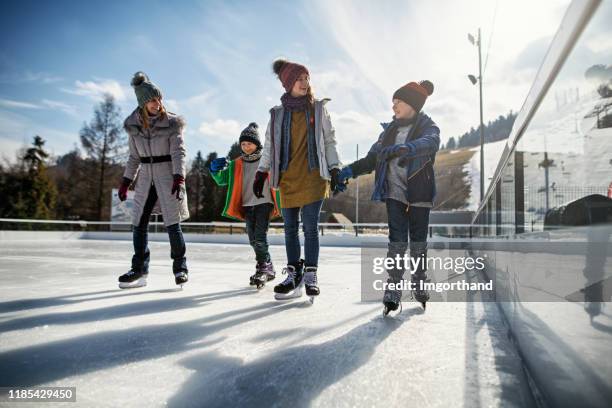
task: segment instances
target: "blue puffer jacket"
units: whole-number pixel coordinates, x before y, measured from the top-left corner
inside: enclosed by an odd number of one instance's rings
[[[430,117],[421,111],[417,116],[403,146],[409,147],[410,152],[400,157],[400,165],[406,168],[408,183],[406,194],[407,202],[414,202],[433,201],[436,193],[435,180],[433,170],[433,166],[440,142],[440,130]],[[375,187],[371,199],[375,201],[385,201],[387,186],[386,175],[389,163],[385,160],[379,160],[379,154],[383,148],[383,144],[388,132],[395,132],[397,128],[392,121],[391,123],[382,123],[383,131],[378,138],[377,142],[373,144],[366,156],[350,165],[354,177],[364,174],[370,173],[375,170]]]

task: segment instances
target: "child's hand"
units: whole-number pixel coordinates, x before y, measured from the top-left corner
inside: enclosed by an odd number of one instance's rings
[[[227,159],[224,157],[220,158],[218,158],[212,161],[210,165],[210,169],[212,172],[216,172],[224,169],[227,164]]]
[[[383,148],[379,155],[379,161],[387,161],[403,155],[409,151],[409,149],[403,145],[394,145]]]

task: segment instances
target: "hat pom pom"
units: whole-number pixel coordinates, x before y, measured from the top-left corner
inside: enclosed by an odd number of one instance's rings
[[[434,86],[433,83],[428,80],[424,80],[419,83],[422,87],[426,89],[428,93],[428,95],[432,95],[434,90]]]
[[[276,75],[280,76],[280,73],[283,67],[287,64],[288,64],[288,61],[284,59],[279,59],[275,60],[272,66],[273,71]]]
[[[254,122],[251,122],[248,126],[248,127],[256,129],[258,129],[258,124]]]
[[[136,87],[140,85],[144,82],[149,80],[147,76],[144,72],[140,71],[139,71],[134,74],[134,75],[131,81],[131,85],[132,87]]]

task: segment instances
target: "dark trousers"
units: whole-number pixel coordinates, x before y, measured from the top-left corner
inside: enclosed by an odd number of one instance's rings
[[[151,185],[149,192],[138,226],[133,226],[133,238],[134,254],[132,258],[132,270],[148,274],[148,270],[150,259],[150,252],[148,246],[148,226],[150,217],[153,209],[158,198],[156,190],[154,185]],[[165,227],[169,236],[171,251],[171,257],[173,260],[173,273],[177,273],[182,271],[187,272],[186,257],[185,258],[186,247],[181,228],[179,223]]]
[[[426,207],[410,207],[406,213],[407,205],[399,201],[387,198],[386,203],[388,219],[389,233],[389,240],[387,257],[403,256],[410,245],[410,258],[427,257],[427,237],[429,225],[429,220],[430,208]],[[389,270],[390,277],[394,280],[399,280],[403,275],[404,270]],[[418,269],[413,272],[418,275],[424,274],[426,270],[426,262],[421,262]]]
[[[252,206],[248,206],[244,207],[246,226],[249,242],[255,253],[257,262],[270,262],[270,257],[267,236],[270,220],[271,213],[273,210],[273,204],[268,203]]]

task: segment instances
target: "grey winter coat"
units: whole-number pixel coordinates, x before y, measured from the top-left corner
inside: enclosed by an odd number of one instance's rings
[[[326,180],[331,180],[330,170],[341,166],[336,146],[335,131],[331,122],[330,116],[325,106],[329,99],[315,100],[314,105],[315,131],[317,154],[319,160],[320,176]],[[280,179],[280,174],[279,169],[281,148],[280,144],[284,109],[282,105],[273,107],[270,111],[271,115],[266,132],[265,141],[259,166],[257,171],[270,172],[270,182],[272,188],[278,188]]]
[[[188,218],[189,214],[186,194],[183,194],[183,199],[179,201],[171,192],[174,173],[186,177],[186,152],[182,135],[184,122],[182,118],[170,112],[155,122],[153,126],[147,129],[143,128],[139,109],[137,109],[124,121],[124,127],[129,137],[129,155],[125,171],[123,176],[133,181],[139,173],[135,188],[134,205],[132,216],[132,225],[138,225],[152,184],[156,187],[158,198],[156,207],[161,209],[165,226],[173,225]],[[141,163],[140,157],[162,156],[171,155],[171,161],[156,163]]]

